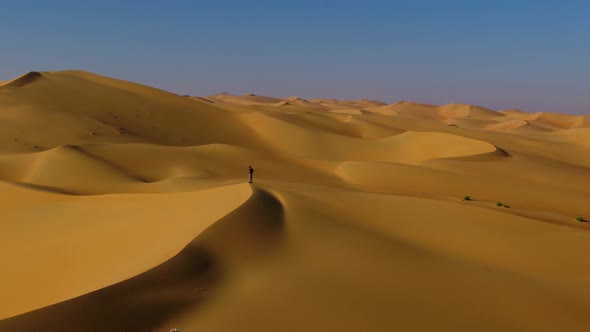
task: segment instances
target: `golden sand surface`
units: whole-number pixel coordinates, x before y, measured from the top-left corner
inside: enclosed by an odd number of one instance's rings
[[[575,217],[590,218],[590,117],[551,113],[527,113],[516,110],[495,111],[472,105],[430,105],[407,101],[390,104],[369,100],[340,100],[220,94],[202,97],[180,96],[154,88],[80,71],[32,72],[0,84],[0,295],[0,331],[167,331],[174,327],[187,331],[588,331],[590,324],[590,226]],[[255,167],[254,184],[247,183],[248,165]]]

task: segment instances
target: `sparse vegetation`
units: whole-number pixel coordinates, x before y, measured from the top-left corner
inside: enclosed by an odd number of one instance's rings
[[[589,221],[580,216],[579,216],[575,218],[578,222],[587,222]]]
[[[470,196],[464,196],[463,200],[466,201],[470,201],[471,200]]]
[[[496,202],[496,206],[500,207],[504,206],[504,204],[500,202]]]

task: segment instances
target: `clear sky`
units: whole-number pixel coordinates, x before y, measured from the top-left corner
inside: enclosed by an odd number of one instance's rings
[[[359,1],[337,0],[214,0],[117,0],[86,1],[78,0],[20,0],[0,2],[0,80],[6,80],[32,70],[42,71],[80,69],[150,85],[181,94],[206,95],[221,92],[239,94],[250,93],[283,97],[294,95],[306,98],[378,99],[387,102],[407,100],[438,104],[454,102],[476,104],[494,109],[519,108],[528,112],[549,111],[580,114],[590,113],[590,1],[580,0],[369,0]]]

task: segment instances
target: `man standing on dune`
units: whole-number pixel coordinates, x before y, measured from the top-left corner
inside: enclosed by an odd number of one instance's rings
[[[250,165],[249,168],[249,183],[252,183],[253,179],[253,176],[254,170]]]

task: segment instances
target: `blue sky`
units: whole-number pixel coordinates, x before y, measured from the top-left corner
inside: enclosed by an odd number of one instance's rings
[[[518,108],[529,112],[548,111],[580,114],[590,113],[590,1],[514,0],[448,0],[366,1],[328,0],[201,1],[163,0],[44,1],[21,0],[2,2],[0,9],[0,81],[34,70],[80,69],[150,85],[181,94],[202,95],[224,92],[238,94],[251,93],[284,97],[295,95],[306,98],[366,98],[387,101],[409,100],[438,104],[454,102],[476,104],[495,109]]]

